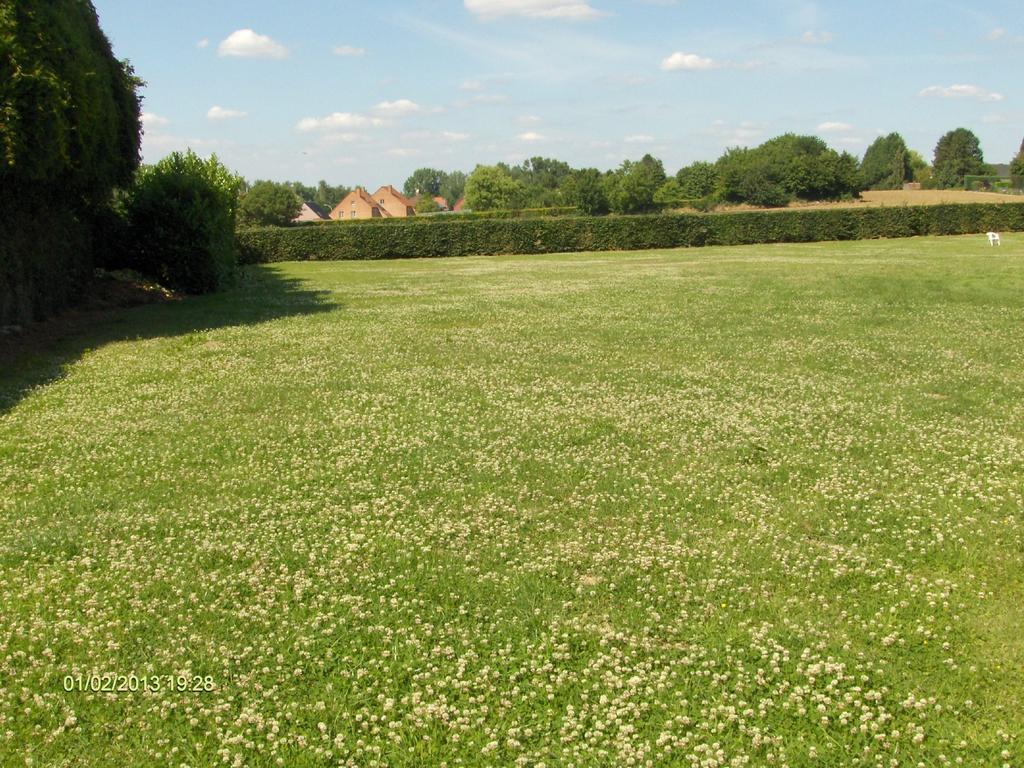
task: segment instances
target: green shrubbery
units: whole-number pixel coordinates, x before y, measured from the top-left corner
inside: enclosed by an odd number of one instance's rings
[[[173,153],[156,164],[141,171],[125,202],[127,244],[119,249],[129,266],[158,280],[169,287],[193,293],[215,291],[231,282],[236,264],[235,223],[240,179],[229,171],[214,157],[204,160],[190,151],[185,154]]]
[[[666,215],[512,220],[457,220],[439,224],[413,220],[403,227],[307,227],[246,229],[238,232],[240,260],[249,263],[301,260],[349,260],[457,256],[481,254],[562,252],[790,242],[805,242],[975,233],[990,230],[1024,230],[1024,205],[971,204],[880,208]]]
[[[0,2],[0,270],[0,325],[39,318],[69,302],[92,271],[94,237],[115,188],[129,183],[139,161],[140,111],[136,88],[139,83],[129,65],[116,59],[100,27],[92,4],[78,0],[52,0],[46,3]]]
[[[245,193],[238,207],[238,222],[253,226],[265,225],[270,226],[285,226],[291,224],[301,211],[303,201],[289,184],[261,180],[254,183]]]

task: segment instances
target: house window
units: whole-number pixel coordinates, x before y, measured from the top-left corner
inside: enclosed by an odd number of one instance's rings
[[[379,201],[381,205],[384,205],[385,201],[383,198]]]
[[[351,210],[350,218],[355,219],[357,214],[355,210],[353,210],[352,212]]]

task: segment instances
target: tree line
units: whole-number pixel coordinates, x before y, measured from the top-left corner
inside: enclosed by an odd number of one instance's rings
[[[666,209],[686,207],[708,210],[720,204],[748,204],[760,207],[782,207],[793,201],[851,200],[865,190],[895,190],[912,181],[928,188],[962,188],[966,176],[991,174],[995,171],[985,161],[977,135],[960,127],[943,135],[936,145],[931,164],[910,148],[897,132],[878,137],[859,160],[848,152],[837,152],[818,137],[784,134],[753,148],[728,148],[716,162],[695,162],[668,176],[661,160],[649,154],[638,160],[626,160],[616,169],[576,168],[555,158],[532,157],[519,164],[478,165],[472,173],[450,172],[428,167],[415,170],[403,184],[404,194],[417,198],[417,212],[423,214],[441,210],[434,197],[443,198],[450,209],[463,197],[469,210],[482,211],[574,207],[587,215],[646,213]],[[315,201],[331,209],[351,190],[347,187],[333,187],[322,181],[315,189],[294,181],[283,184],[261,181],[253,185],[241,202],[240,216],[243,223],[285,225],[295,217],[302,199]],[[1011,164],[1011,175],[1024,175],[1024,145]]]

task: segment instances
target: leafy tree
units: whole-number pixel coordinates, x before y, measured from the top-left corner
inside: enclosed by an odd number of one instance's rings
[[[592,168],[576,171],[562,180],[560,187],[562,199],[567,205],[575,206],[580,212],[586,215],[603,215],[609,213],[609,204],[605,190],[603,175],[599,170]]]
[[[909,150],[908,155],[908,160],[911,168],[913,181],[919,183],[927,183],[932,177],[932,169],[922,155],[914,150]]]
[[[205,161],[190,150],[184,154],[175,152],[154,165],[142,169],[126,201],[135,268],[170,287],[194,293],[204,293],[224,287],[232,279],[236,263],[235,228],[240,179],[221,164],[214,155]]]
[[[435,213],[441,210],[441,206],[436,201],[433,197],[427,194],[422,194],[415,206],[415,210],[417,214],[426,214]]]
[[[464,196],[464,192],[467,180],[467,174],[461,171],[455,171],[446,174],[442,181],[439,193],[447,202],[450,209],[454,209],[455,204]]]
[[[770,140],[754,149],[729,149],[716,164],[718,175],[718,195],[725,200],[767,206],[780,206],[795,198],[810,200],[836,199],[860,193],[862,184],[856,159],[848,153],[837,153],[816,137],[787,134]]]
[[[443,171],[430,168],[420,168],[413,172],[403,185],[403,191],[405,195],[411,197],[418,194],[432,196],[441,194],[441,188],[447,174]]]
[[[467,206],[474,211],[505,210],[520,207],[526,190],[521,183],[513,179],[507,169],[500,166],[486,166],[478,165],[467,180],[465,187],[465,197]]]
[[[679,170],[675,176],[680,186],[683,197],[689,200],[693,200],[710,197],[714,192],[717,184],[718,176],[715,164],[704,162],[696,162]]]
[[[316,194],[316,188],[302,183],[298,181],[284,182],[284,185],[290,189],[303,201],[313,201]],[[248,187],[244,190],[245,194],[249,191]]]
[[[900,134],[894,133],[878,138],[868,147],[860,167],[865,186],[871,189],[899,189],[906,182],[913,178],[913,171],[908,147]]]
[[[1010,164],[1010,172],[1011,176],[1024,176],[1024,140],[1022,140],[1021,148]]]
[[[296,193],[292,185],[278,183],[271,181],[257,181],[241,199],[238,212],[239,223],[251,225],[285,226],[293,222],[300,211],[303,201]]]
[[[680,207],[687,203],[689,199],[677,178],[671,177],[655,192],[653,200],[657,205],[668,207]]]
[[[718,182],[718,196],[723,200],[736,203],[746,203],[768,207],[786,206],[791,198],[781,181],[779,169],[775,168],[763,157],[758,155],[756,150],[741,148],[728,149],[717,162],[716,167]]]
[[[649,212],[657,207],[654,198],[656,191],[666,182],[666,175],[661,161],[647,153],[639,162],[624,161],[620,168],[605,178],[605,187],[611,210],[616,213],[627,214]]]
[[[965,128],[958,128],[943,135],[935,147],[933,166],[935,177],[942,188],[962,187],[966,175],[985,173],[986,166],[978,137],[971,131]]]
[[[321,179],[318,184],[312,200],[325,209],[331,210],[343,199],[351,192],[351,188],[344,185],[331,185]]]

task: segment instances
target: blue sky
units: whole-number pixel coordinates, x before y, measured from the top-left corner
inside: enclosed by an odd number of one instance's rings
[[[694,160],[714,160],[726,147],[753,145],[786,131],[820,135],[833,146],[859,155],[878,134],[897,130],[928,159],[941,133],[962,125],[978,133],[988,162],[1009,162],[1024,137],[1024,85],[1020,74],[1024,48],[1024,4],[1020,0],[809,2],[783,0],[709,3],[692,0],[393,0],[389,3],[283,3],[278,0],[93,0],[117,56],[130,59],[146,83],[144,158],[149,163],[187,145],[204,155],[213,152],[244,177],[397,186],[418,166],[470,171],[477,163],[516,162],[537,154],[604,169],[650,152],[663,159],[669,173]]]

